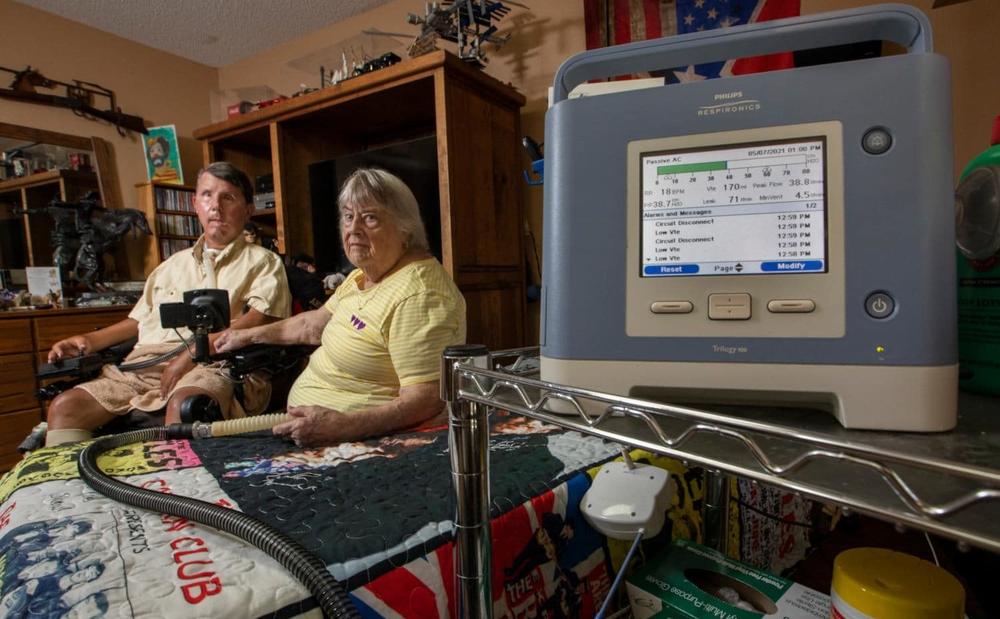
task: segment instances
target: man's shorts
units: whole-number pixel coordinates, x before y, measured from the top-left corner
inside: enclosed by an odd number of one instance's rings
[[[123,415],[134,409],[149,412],[162,410],[170,398],[177,390],[186,387],[194,387],[206,392],[219,402],[232,401],[226,418],[236,418],[258,414],[266,408],[271,392],[271,384],[261,375],[250,375],[243,381],[244,399],[243,405],[233,397],[235,383],[221,363],[196,366],[179,379],[171,392],[165,395],[160,392],[160,376],[171,359],[147,368],[125,372],[113,365],[105,365],[98,377],[74,387],[84,390],[113,415]],[[147,360],[176,348],[175,344],[142,347],[141,351],[133,350],[126,359],[126,364]]]

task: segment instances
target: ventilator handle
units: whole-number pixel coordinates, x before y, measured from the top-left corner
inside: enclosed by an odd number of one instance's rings
[[[589,80],[639,72],[645,72],[745,57],[877,40],[887,40],[906,47],[909,53],[932,53],[932,32],[928,18],[920,10],[905,4],[881,4],[861,8],[797,17],[679,35],[592,50],[572,56],[561,65],[556,74],[553,86],[553,104],[566,99],[572,88]]]

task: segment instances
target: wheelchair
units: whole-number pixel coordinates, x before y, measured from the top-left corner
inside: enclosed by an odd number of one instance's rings
[[[234,382],[234,396],[243,405],[243,379],[250,374],[260,371],[269,375],[272,391],[267,410],[272,411],[283,407],[292,384],[304,367],[306,360],[315,348],[310,346],[286,346],[254,345],[234,352],[212,357],[206,361],[226,361],[225,368]],[[37,377],[42,380],[62,378],[40,388],[36,394],[41,404],[49,401],[64,391],[98,376],[103,366],[108,364],[121,365],[135,344],[135,339],[95,353],[66,359],[57,364],[42,364]],[[111,434],[163,425],[163,413],[132,410],[95,430],[95,436]],[[190,396],[182,402],[180,412],[182,423],[218,421],[224,419],[218,404],[207,395]],[[36,449],[44,438],[44,433],[33,433],[18,447],[22,453]],[[184,350],[180,354],[189,354]]]
[[[307,358],[315,350],[315,346],[252,345],[232,352],[209,356],[208,334],[228,327],[228,296],[224,291],[212,290],[186,291],[184,303],[161,305],[162,324],[166,328],[188,327],[193,330],[195,347],[194,360],[199,363],[222,362],[234,384],[234,396],[243,406],[243,380],[252,373],[263,372],[269,375],[272,391],[267,411],[282,408],[292,384],[304,367]],[[40,403],[47,402],[66,390],[99,376],[102,366],[111,364],[120,366],[123,370],[134,369],[122,364],[136,343],[136,338],[97,352],[43,364],[37,375],[40,380],[62,379],[39,388],[37,395]],[[96,436],[164,425],[162,413],[132,410],[95,430]],[[218,403],[206,394],[187,397],[181,404],[180,414],[182,423],[218,421],[224,419]],[[23,453],[37,448],[44,439],[44,431],[33,431],[17,449]],[[173,352],[177,354],[191,354],[186,345]],[[163,362],[175,355],[161,357],[157,362]]]

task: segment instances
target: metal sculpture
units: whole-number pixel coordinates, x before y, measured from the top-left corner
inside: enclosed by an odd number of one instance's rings
[[[511,12],[507,5],[529,8],[527,6],[510,0],[504,2],[481,0],[444,0],[425,4],[425,15],[408,14],[407,23],[421,26],[421,30],[406,51],[411,58],[437,50],[436,40],[441,39],[456,43],[459,58],[473,65],[484,67],[488,61],[482,44],[491,42],[497,49],[509,40],[510,34],[498,35],[498,26],[494,23]],[[411,35],[365,30],[366,34],[407,37]]]
[[[53,264],[58,267],[62,276],[68,278],[72,276],[92,290],[103,291],[104,262],[102,256],[112,251],[124,235],[130,231],[140,231],[148,235],[152,233],[144,214],[136,209],[107,209],[102,206],[95,192],[90,192],[77,202],[67,202],[54,199],[46,207],[18,209],[14,213],[45,213],[52,217],[55,224],[50,236],[53,252]]]
[[[74,79],[72,84],[47,78],[30,65],[21,71],[0,66],[0,70],[13,74],[14,78],[8,88],[0,88],[0,97],[24,102],[41,104],[71,109],[75,114],[92,120],[99,119],[105,120],[114,124],[119,134],[125,136],[129,130],[147,134],[145,122],[141,117],[125,114],[117,104],[114,92],[97,84]],[[64,89],[64,95],[38,93],[36,88],[51,89]],[[108,109],[95,108],[95,100],[99,97],[107,98]]]

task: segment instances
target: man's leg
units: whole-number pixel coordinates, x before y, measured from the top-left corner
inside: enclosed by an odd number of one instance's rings
[[[47,414],[47,422],[46,447],[84,440],[91,438],[93,430],[112,420],[116,416],[99,404],[95,398],[82,389],[72,388],[58,395],[49,406]]]

